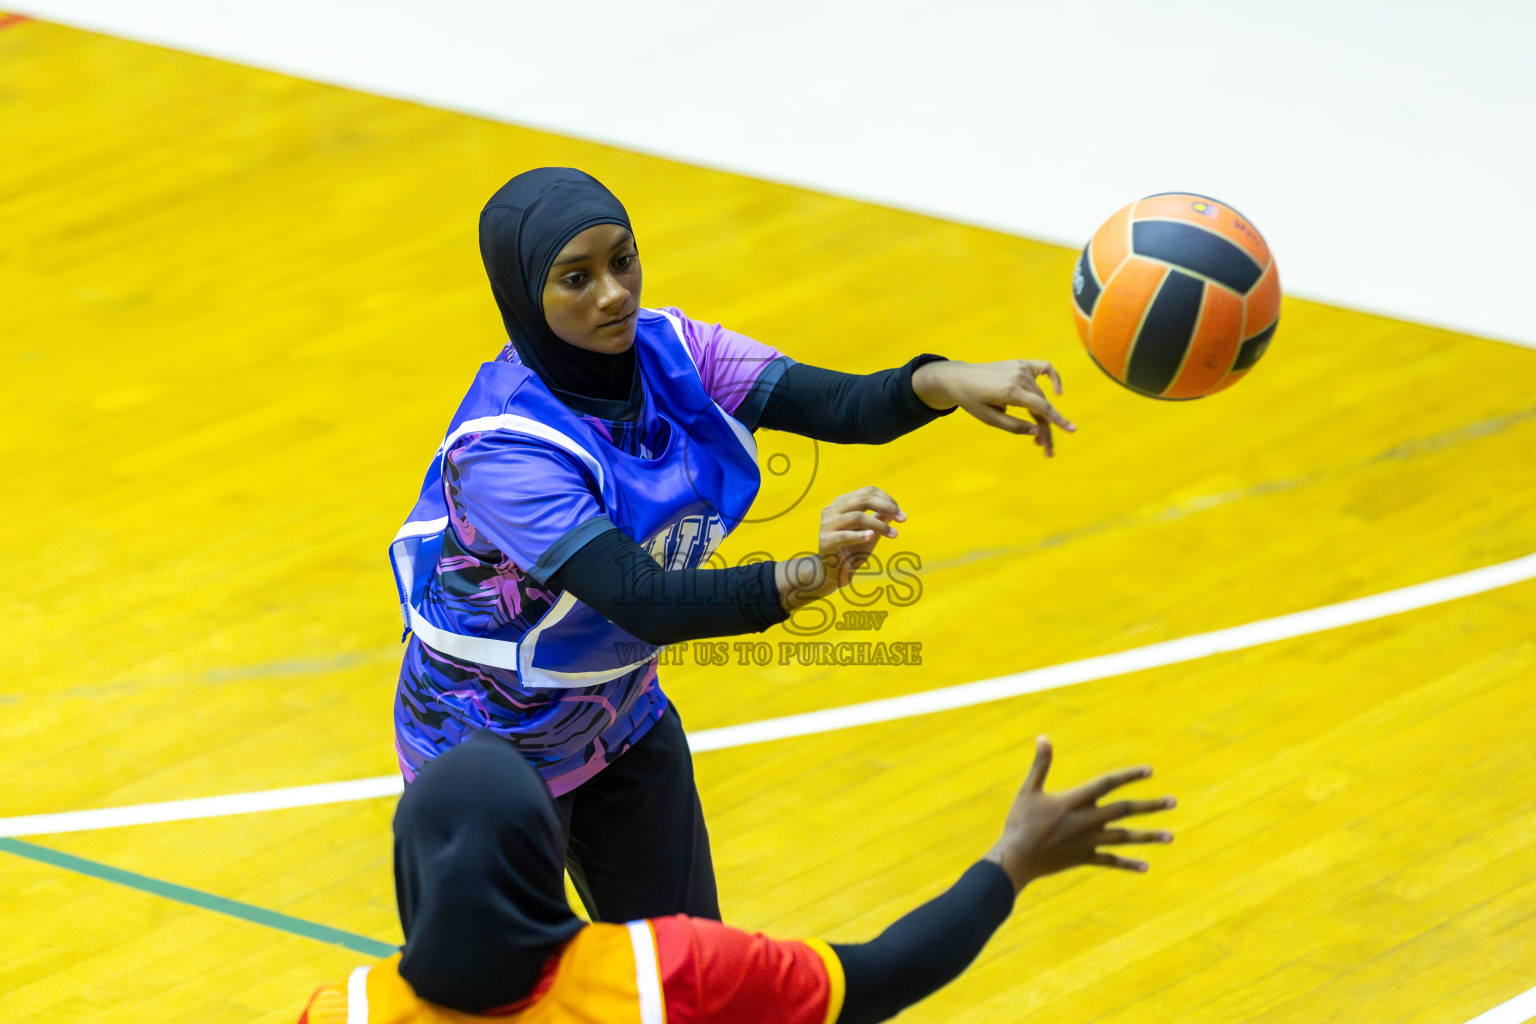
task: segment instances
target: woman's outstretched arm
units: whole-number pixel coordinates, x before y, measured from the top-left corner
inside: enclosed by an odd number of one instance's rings
[[[1120,800],[1102,805],[1099,801],[1124,785],[1150,776],[1152,770],[1142,766],[1110,773],[1061,794],[1045,794],[1043,787],[1052,759],[1052,747],[1043,736],[1037,740],[1035,761],[1009,812],[1002,836],[982,860],[971,866],[948,891],[899,919],[871,943],[832,946],[844,970],[846,993],[838,1024],[877,1024],[932,993],[962,973],[1009,914],[1016,895],[1032,880],[1082,864],[1144,872],[1148,864],[1100,849],[1105,846],[1170,842],[1170,832],[1120,828],[1115,823],[1127,817],[1173,808],[1174,799]]]
[[[925,353],[901,367],[866,375],[849,374],[790,362],[775,381],[755,424],[837,443],[883,444],[958,408],[989,425],[1013,433],[1032,436],[1048,457],[1054,454],[1053,426],[1071,432],[1077,428],[1053,407],[1035,380],[1043,375],[1052,382],[1056,395],[1061,393],[1060,377],[1049,362],[1034,360],[1013,360],[976,364],[953,361]],[[1009,407],[1024,408],[1030,419],[1026,420],[1006,414]]]
[[[1012,911],[1015,892],[1007,874],[997,864],[979,860],[945,893],[901,917],[869,943],[831,946],[843,967],[846,989],[838,1024],[875,1024],[892,1016],[942,987],[965,970]]]
[[[928,423],[954,409],[936,409],[925,404],[913,389],[913,375],[924,365],[944,361],[944,357],[926,354],[915,357],[903,366],[866,375],[839,372],[785,360],[787,364],[764,403],[756,425],[836,443],[883,444]]]

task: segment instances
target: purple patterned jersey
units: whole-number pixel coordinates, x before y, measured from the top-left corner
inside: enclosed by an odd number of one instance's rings
[[[449,518],[435,569],[421,597],[420,611],[436,625],[457,634],[516,640],[534,628],[562,596],[546,582],[577,549],[612,525],[602,491],[569,450],[524,433],[494,430],[463,434],[443,455],[442,478]],[[589,686],[526,686],[516,670],[479,664],[432,650],[412,634],[403,659],[395,708],[396,744],[401,771],[409,782],[420,766],[476,729],[487,729],[512,738],[557,796],[574,788],[625,751],[648,730],[666,708],[654,658],[614,678]],[[746,427],[753,429],[765,398],[788,361],[774,349],[739,334],[665,310],[679,329],[708,398]],[[654,390],[642,374],[640,414],[632,423],[581,415],[601,443],[642,460],[668,447],[668,431],[678,428],[656,412]],[[507,364],[520,362],[509,344],[498,358]],[[624,500],[644,500],[644,495],[624,494]]]

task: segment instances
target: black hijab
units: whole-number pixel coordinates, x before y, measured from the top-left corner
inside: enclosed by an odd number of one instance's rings
[[[489,732],[477,732],[424,767],[402,796],[394,820],[394,857],[398,907],[405,939],[399,972],[421,998],[473,1015],[513,1003],[529,995],[550,955],[584,926],[570,909],[562,880],[566,840],[547,786],[510,742]]]
[[[612,355],[585,350],[560,340],[548,326],[542,307],[542,290],[556,255],[576,234],[596,225],[610,223],[631,227],[625,208],[601,183],[581,170],[547,167],[524,172],[511,179],[492,196],[479,217],[479,243],[485,268],[510,339],[524,363],[550,388],[572,395],[621,402],[630,397],[635,364],[634,348]]]

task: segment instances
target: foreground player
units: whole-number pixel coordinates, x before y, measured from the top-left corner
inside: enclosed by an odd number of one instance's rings
[[[401,799],[395,818],[395,867],[398,906],[406,940],[402,953],[315,992],[299,1024],[421,1024],[478,1019],[546,1024],[875,1024],[944,986],[966,968],[1010,912],[1017,892],[1035,878],[1085,864],[1145,872],[1147,864],[1100,850],[1102,846],[1171,842],[1171,833],[1110,827],[1120,819],[1174,807],[1173,798],[1098,802],[1119,787],[1151,775],[1145,766],[1116,771],[1058,795],[1043,791],[1053,752],[1044,737],[1037,741],[1035,761],[1007,816],[1002,836],[948,891],[896,921],[871,943],[849,945],[767,939],[709,920],[678,915],[618,924],[585,924],[571,913],[563,888],[564,836],[549,790],[510,742],[482,731],[426,766]]]
[[[1075,429],[1047,400],[1035,378],[1061,383],[1049,363],[1027,359],[974,365],[925,354],[874,375],[846,374],[796,362],[768,345],[672,310],[641,307],[642,265],[626,208],[601,183],[574,169],[542,168],[517,175],[495,194],[480,215],[480,249],[509,340],[499,358],[481,366],[428,470],[417,504],[391,546],[410,640],[402,660],[394,714],[399,765],[405,780],[476,729],[511,739],[551,788],[566,836],[571,877],[592,918],[610,923],[677,913],[720,917],[709,844],[682,722],[660,685],[657,655],[666,644],[762,632],[800,607],[845,585],[881,537],[895,537],[905,515],[893,497],[871,486],[843,495],[824,509],[812,555],[715,569],[709,556],[748,514],[761,483],[752,431],[766,426],[838,443],[883,444],[958,408],[996,428],[1031,437],[1050,454],[1054,428]]]

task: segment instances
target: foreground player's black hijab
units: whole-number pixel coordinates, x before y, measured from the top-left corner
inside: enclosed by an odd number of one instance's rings
[[[402,796],[393,822],[397,902],[405,940],[399,971],[419,997],[472,1015],[513,1003],[530,994],[549,956],[584,926],[569,907],[562,881],[566,840],[546,785],[511,743],[489,732],[478,732],[426,765]]]
[[[599,224],[610,223],[631,227],[623,205],[596,178],[576,169],[545,167],[518,174],[498,190],[483,209],[479,223],[479,243],[484,264],[507,331],[522,361],[549,387],[583,397],[623,401],[629,397],[635,362],[634,348],[615,355],[592,352],[564,342],[548,327],[542,308],[542,290],[556,255],[577,233]]]

